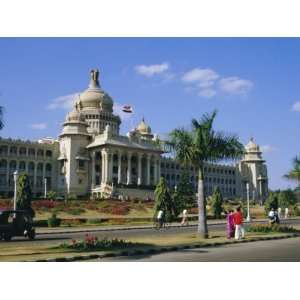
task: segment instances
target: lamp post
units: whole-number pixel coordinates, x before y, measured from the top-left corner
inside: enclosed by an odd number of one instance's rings
[[[47,194],[47,178],[44,178],[44,197],[46,200]]]
[[[249,222],[251,221],[250,212],[250,193],[249,188],[249,184],[247,181],[246,185],[247,195],[247,216],[246,221]]]
[[[14,198],[13,209],[16,210],[17,208],[17,184],[18,176],[18,172],[17,170],[13,173],[14,183]]]

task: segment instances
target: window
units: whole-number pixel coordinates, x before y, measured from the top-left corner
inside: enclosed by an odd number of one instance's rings
[[[82,184],[82,179],[78,179],[78,184]]]
[[[83,169],[85,168],[85,161],[80,159],[78,161],[78,168],[82,170]],[[99,167],[100,166],[96,165],[97,166]]]
[[[46,153],[46,157],[47,157],[51,158],[52,156],[52,151],[51,150],[47,150]]]

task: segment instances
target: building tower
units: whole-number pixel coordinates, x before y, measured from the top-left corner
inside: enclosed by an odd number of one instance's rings
[[[99,72],[96,68],[96,70],[91,70],[90,75],[90,83],[88,88],[77,96],[75,100],[75,107],[77,111],[81,112],[84,116],[86,121],[89,125],[87,129],[90,134],[97,135],[103,133],[106,127],[106,125],[110,125],[114,135],[118,135],[121,122],[120,117],[113,114],[113,99],[105,92],[101,88],[99,82]]]
[[[241,175],[241,191],[244,199],[248,198],[247,197],[247,182],[249,186],[250,199],[257,201],[263,202],[266,198],[268,194],[268,182],[267,167],[265,161],[262,157],[262,153],[259,146],[255,143],[253,138],[251,138],[249,143],[245,147],[245,153],[244,158],[240,162],[238,167]]]
[[[88,125],[83,114],[75,110],[68,114],[64,123],[62,132],[59,137],[60,151],[59,162],[58,187],[59,193],[67,194],[86,195],[89,191],[89,161],[90,159],[86,147],[90,143],[91,137],[87,130]]]

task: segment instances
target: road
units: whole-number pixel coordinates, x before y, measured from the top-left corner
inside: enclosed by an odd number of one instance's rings
[[[97,260],[101,262],[126,262],[130,261],[153,262],[300,262],[300,237],[294,238],[279,240],[275,240],[255,242],[222,246],[218,247],[190,249],[153,255],[110,258]]]
[[[151,238],[151,236],[159,237],[163,236],[167,238],[177,235],[179,233],[196,233],[196,227],[182,227],[180,228],[170,228],[159,231],[155,230],[151,228],[145,229],[119,230],[111,231],[105,231],[93,232],[92,234],[100,238],[106,237],[109,238],[114,238],[125,239],[130,240],[131,238],[146,237]],[[33,246],[55,246],[73,239],[82,239],[86,233],[83,232],[79,233],[57,233],[45,234],[37,235],[36,239],[32,241],[22,238],[13,238],[11,242],[0,241],[0,252],[2,248],[3,249],[7,250],[10,248]],[[212,232],[221,231],[225,230],[225,224],[220,224],[218,225],[209,225],[209,231]],[[285,224],[300,224],[300,219],[295,220],[287,220],[281,223],[287,222]]]

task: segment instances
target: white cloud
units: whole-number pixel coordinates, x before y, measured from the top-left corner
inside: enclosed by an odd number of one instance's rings
[[[295,102],[292,107],[292,111],[300,112],[300,101],[296,102]]]
[[[252,88],[253,87],[253,83],[249,80],[242,79],[238,77],[228,77],[226,78],[222,78],[219,83],[220,83],[220,89],[224,92],[230,94],[245,94],[249,92]]]
[[[132,118],[133,113],[127,113],[123,112],[123,105],[122,105],[118,103],[114,103],[113,108],[114,115],[115,114],[120,116],[118,117],[120,117],[122,121],[124,121],[128,120]]]
[[[74,104],[75,98],[78,94],[79,93],[73,93],[75,94],[71,94],[67,95],[58,97],[50,101],[50,103],[47,108],[52,110],[55,109],[64,109],[69,110],[73,108]]]
[[[200,91],[198,93],[199,96],[207,98],[211,98],[216,95],[216,91],[214,89],[206,88],[204,89],[200,89]]]
[[[141,65],[135,66],[135,71],[139,74],[143,75],[147,77],[152,77],[153,75],[160,74],[166,72],[169,68],[169,64],[167,63],[163,63],[161,64],[145,65]]]
[[[205,68],[207,69],[195,68],[185,73],[182,77],[182,81],[187,83],[191,83],[198,82],[199,86],[202,87],[206,87],[212,85],[219,77],[218,73],[211,69]]]
[[[34,123],[36,124],[31,124],[30,126],[32,129],[43,130],[47,128],[47,124],[45,123]]]
[[[278,149],[270,145],[264,145],[260,147],[261,151],[264,153],[268,153],[273,152],[277,150]]]

